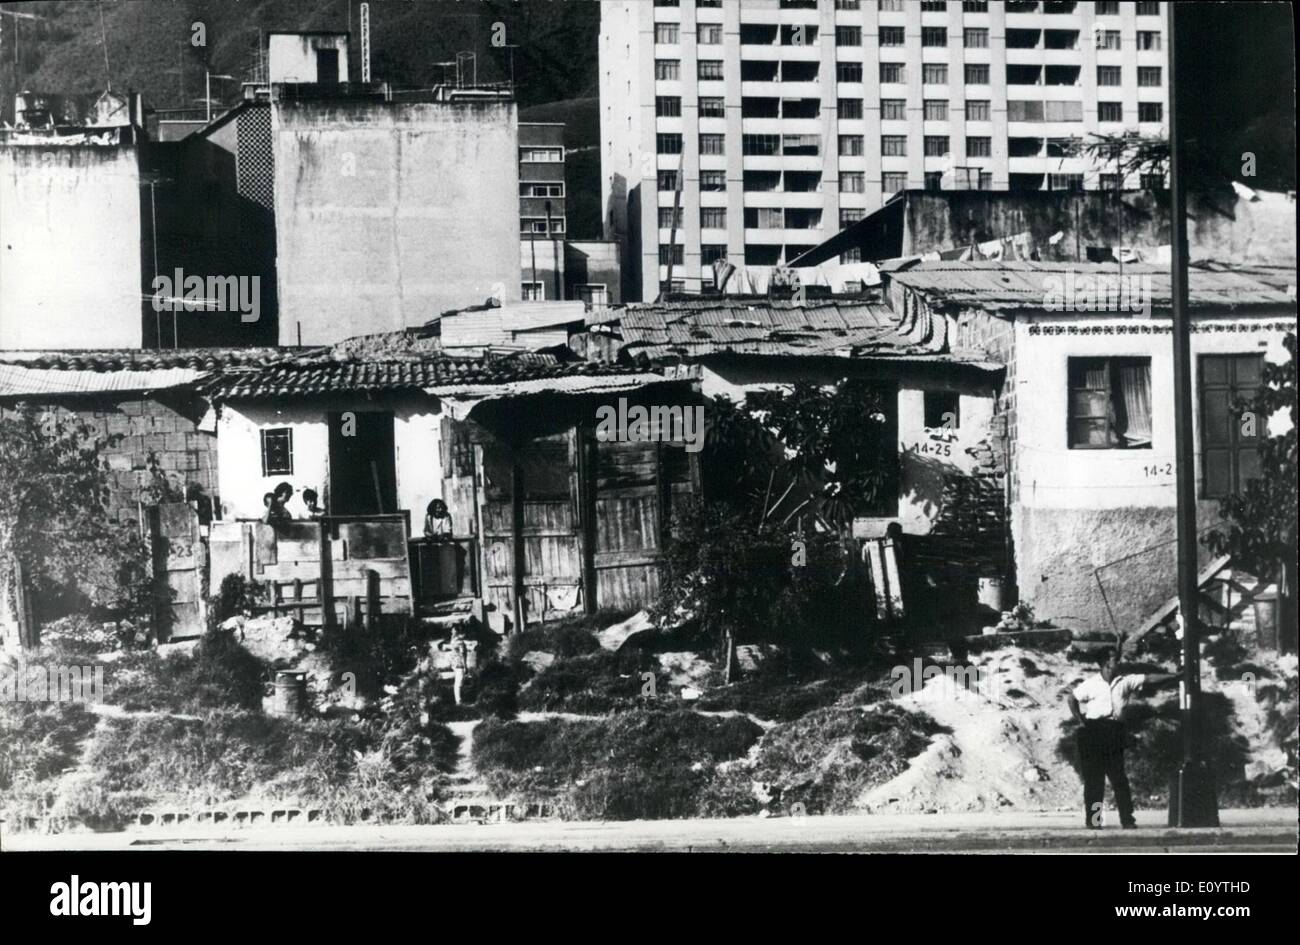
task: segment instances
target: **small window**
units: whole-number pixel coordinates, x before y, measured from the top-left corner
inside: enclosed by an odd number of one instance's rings
[[[1122,82],[1122,67],[1118,66],[1097,66],[1097,86],[1119,86]]]
[[[713,117],[721,118],[725,117],[725,100],[720,97],[700,97],[698,101],[698,113],[700,118]]]
[[[726,190],[726,180],[725,171],[717,170],[705,170],[700,172],[700,191],[717,192]]]
[[[903,63],[898,63],[882,62],[880,65],[880,82],[888,84],[902,84],[906,82],[906,73]]]
[[[1199,357],[1200,431],[1202,497],[1217,498],[1242,492],[1247,481],[1260,476],[1259,449],[1267,432],[1266,421],[1261,417],[1257,423],[1247,423],[1237,406],[1239,402],[1251,403],[1263,381],[1263,358],[1257,354],[1227,355],[1203,355]]]
[[[865,187],[864,172],[858,172],[840,171],[840,191],[846,193],[864,193]]]
[[[837,81],[843,83],[863,81],[863,70],[862,63],[858,62],[847,62],[841,61],[836,63],[836,73]]]
[[[679,40],[679,29],[678,24],[673,23],[655,24],[655,40],[656,44],[662,44],[666,45],[677,44]]]
[[[681,98],[674,96],[657,96],[655,101],[656,103],[656,117],[681,117]]]
[[[905,157],[907,153],[907,140],[906,136],[900,135],[889,135],[881,137],[881,152],[882,156]]]
[[[678,189],[678,171],[674,170],[660,170],[658,173],[658,191],[674,191]]]
[[[921,31],[922,47],[947,47],[947,29],[943,27],[938,27],[924,26]]]
[[[540,301],[545,300],[545,287],[544,282],[538,281],[528,281],[521,284],[521,298],[525,301]]]
[[[1156,31],[1139,31],[1137,34],[1137,48],[1141,51],[1158,51],[1162,49],[1161,37],[1161,33]]]
[[[1098,102],[1098,120],[1102,122],[1112,122],[1117,123],[1123,121],[1123,106],[1121,102]]]
[[[943,175],[941,171],[926,171],[924,174],[924,189],[927,191],[942,191],[942,177]]]
[[[906,172],[884,172],[882,175],[882,189],[884,193],[894,193],[902,191],[907,187],[907,176]]]
[[[701,249],[701,263],[705,266],[712,266],[715,261],[727,259],[728,253],[726,244],[702,244]]]
[[[293,475],[292,428],[276,428],[261,431],[262,476],[285,475]]]
[[[655,67],[656,71],[655,75],[657,80],[680,80],[680,60],[656,60]]]
[[[955,430],[959,428],[959,396],[956,392],[942,391],[925,391],[923,396],[924,402],[924,425],[926,429]]]
[[[968,136],[966,140],[967,152],[967,157],[991,157],[991,138],[986,136]]]
[[[1162,83],[1162,71],[1161,67],[1141,66],[1137,69],[1138,87],[1160,87]]]
[[[1138,117],[1140,122],[1161,122],[1163,119],[1163,107],[1162,103],[1156,102],[1140,102],[1138,106]]]
[[[707,24],[703,23],[697,25],[697,42],[701,45],[717,45],[722,43],[723,39],[723,30],[721,24]]]
[[[902,99],[883,99],[881,102],[881,116],[882,120],[906,120],[906,100]]]
[[[939,99],[937,100],[925,100],[923,103],[923,112],[924,120],[933,121],[946,121],[948,118],[948,101]]]
[[[720,155],[725,154],[725,136],[721,134],[701,134],[699,137],[699,153],[702,155]]]
[[[700,59],[697,65],[697,77],[704,80],[715,79],[722,79],[724,76],[722,60]]]
[[[1070,358],[1068,362],[1069,390],[1068,445],[1070,449],[1100,449],[1151,448],[1152,426],[1151,387],[1151,358]]]
[[[726,229],[726,208],[716,207],[705,207],[700,210],[701,227],[708,229]]]
[[[905,42],[905,31],[903,27],[899,26],[885,26],[879,28],[878,41],[880,46],[903,46]]]
[[[949,153],[949,140],[947,136],[925,136],[923,141],[924,155],[928,157],[941,157]]]
[[[837,26],[835,32],[837,45],[844,46],[862,46],[862,36],[861,27],[853,26]]]
[[[850,135],[840,135],[838,140],[839,156],[860,156],[864,155],[864,142],[862,136]]]
[[[989,32],[987,28],[965,28],[963,31],[963,39],[965,48],[988,48],[988,44]]]
[[[674,133],[660,133],[656,135],[657,153],[662,154],[680,154],[682,151],[682,135]]]
[[[988,64],[966,64],[964,67],[964,75],[965,83],[969,85],[988,85],[990,81],[990,68]]]
[[[948,68],[946,64],[934,63],[924,63],[922,66],[922,80],[924,84],[936,84],[941,85],[948,83]]]
[[[837,104],[837,115],[840,120],[854,120],[863,118],[863,101],[859,99],[840,98]]]
[[[1095,48],[1102,50],[1120,50],[1122,47],[1122,36],[1121,31],[1117,30],[1102,29],[1095,31]]]
[[[966,117],[967,121],[986,121],[990,120],[990,102],[987,100],[967,100],[966,105]]]
[[[659,260],[661,265],[667,265],[671,262],[674,265],[680,266],[683,262],[683,247],[680,243],[671,246],[667,245],[659,245]]]

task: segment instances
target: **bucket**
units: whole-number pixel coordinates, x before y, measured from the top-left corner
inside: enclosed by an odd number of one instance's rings
[[[276,676],[272,712],[277,715],[291,717],[300,715],[304,712],[306,704],[306,672],[298,670],[278,670]]]

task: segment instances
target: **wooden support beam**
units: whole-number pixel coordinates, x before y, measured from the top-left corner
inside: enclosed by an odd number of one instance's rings
[[[524,578],[525,568],[524,515],[523,501],[524,479],[523,463],[517,448],[512,448],[511,482],[512,526],[512,577],[514,605],[514,632],[521,632],[525,626]]]

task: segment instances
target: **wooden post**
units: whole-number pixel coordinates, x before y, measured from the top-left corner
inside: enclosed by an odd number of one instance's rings
[[[14,557],[13,562],[15,597],[14,603],[18,626],[19,644],[22,649],[36,649],[40,646],[39,629],[36,624],[26,583],[25,572],[21,561]]]
[[[585,422],[576,428],[577,492],[580,530],[579,537],[582,557],[583,593],[584,611],[589,614],[595,614],[598,605],[597,594],[597,575],[595,565],[596,530],[595,513],[595,494],[596,486],[594,452],[596,448],[593,429]]]
[[[334,589],[332,575],[332,535],[330,523],[322,519],[320,523],[320,562],[317,595],[321,603],[322,615],[322,629],[326,634],[336,629],[337,620],[334,608]]]
[[[511,492],[512,512],[512,586],[514,602],[513,611],[514,633],[521,632],[525,626],[525,613],[524,598],[525,590],[524,577],[525,561],[523,491],[524,487],[524,475],[522,461],[517,448],[512,448]]]
[[[350,606],[346,618],[347,626],[348,630],[354,633],[358,632],[362,625],[362,597],[355,595],[350,598]]]
[[[366,576],[366,603],[365,626],[367,634],[372,634],[376,631],[380,609],[380,578],[378,572],[372,569],[368,569],[364,572]]]

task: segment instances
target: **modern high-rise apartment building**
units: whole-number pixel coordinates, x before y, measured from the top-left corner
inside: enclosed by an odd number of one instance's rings
[[[790,260],[881,205],[891,194],[904,189],[1073,189],[1117,186],[1116,178],[1070,145],[1092,133],[1167,133],[1167,72],[1163,2],[986,2],[965,0],[603,0],[600,43],[602,195],[607,237],[624,245],[624,298],[653,299],[671,274],[674,290],[693,291],[710,282],[715,258],[751,265],[777,265]],[[1163,182],[1127,180],[1123,186],[1163,186]]]

